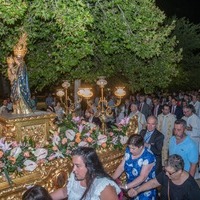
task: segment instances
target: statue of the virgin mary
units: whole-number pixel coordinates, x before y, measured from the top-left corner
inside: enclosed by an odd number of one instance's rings
[[[27,70],[26,65],[24,61],[24,58],[27,52],[27,42],[26,44],[27,35],[25,32],[21,37],[18,42],[14,47],[13,51],[15,56],[11,56],[7,58],[8,70],[8,77],[10,81],[11,85],[11,99],[13,103],[13,109],[14,114],[27,114],[32,113],[32,107],[31,98],[28,80]]]

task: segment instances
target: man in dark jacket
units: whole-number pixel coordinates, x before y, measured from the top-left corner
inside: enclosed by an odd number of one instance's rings
[[[141,130],[140,134],[144,137],[145,145],[147,147],[153,152],[156,158],[156,175],[160,173],[162,170],[162,149],[163,145],[164,135],[156,129],[157,122],[157,118],[154,116],[149,116],[147,119],[147,128],[142,130]]]

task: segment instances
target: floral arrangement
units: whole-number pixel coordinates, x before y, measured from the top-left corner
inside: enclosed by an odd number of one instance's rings
[[[19,175],[23,173],[23,170],[28,171],[32,171],[41,164],[50,162],[52,160],[57,158],[61,158],[70,157],[71,151],[78,146],[88,146],[93,147],[97,149],[103,149],[111,147],[114,148],[123,148],[123,145],[127,142],[128,138],[126,134],[129,122],[129,118],[124,118],[120,123],[115,126],[112,126],[113,129],[107,130],[106,134],[94,124],[86,122],[85,120],[79,117],[73,117],[69,114],[63,121],[62,123],[58,124],[54,129],[50,130],[50,137],[48,142],[43,146],[34,143],[31,139],[29,141],[25,138],[23,142],[7,142],[4,137],[0,139],[0,175],[4,176],[11,185],[12,181],[9,175],[13,173],[19,174]]]

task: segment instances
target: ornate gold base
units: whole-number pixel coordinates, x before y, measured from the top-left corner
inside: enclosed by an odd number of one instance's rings
[[[7,141],[23,141],[25,137],[26,138],[28,139],[30,138],[34,141],[38,143],[42,143],[42,144],[46,142],[48,138],[50,126],[52,125],[52,122],[56,115],[51,113],[39,111],[34,113],[23,115],[22,113],[21,115],[17,114],[8,114],[0,115],[0,137],[5,137]]]
[[[26,191],[28,186],[34,185],[37,184],[42,186],[46,188],[50,192],[62,187],[65,186],[67,178],[68,178],[70,173],[72,170],[72,163],[70,159],[57,159],[45,165],[44,164],[39,167],[33,172],[25,172],[23,176],[21,177],[16,177],[12,176],[13,184],[11,188],[7,182],[6,182],[4,177],[0,177],[0,199],[3,200],[20,200],[22,196],[22,194]],[[121,161],[122,158],[124,153],[124,150],[119,151],[121,150],[102,149],[102,150],[98,152],[98,154],[104,166],[106,171],[111,175],[115,170]]]

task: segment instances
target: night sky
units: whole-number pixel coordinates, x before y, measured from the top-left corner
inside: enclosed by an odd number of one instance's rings
[[[175,15],[179,18],[181,17],[185,17],[189,19],[191,22],[196,23],[200,23],[200,0],[156,0],[157,5],[161,8],[160,9],[164,11],[167,16],[171,16]]]

